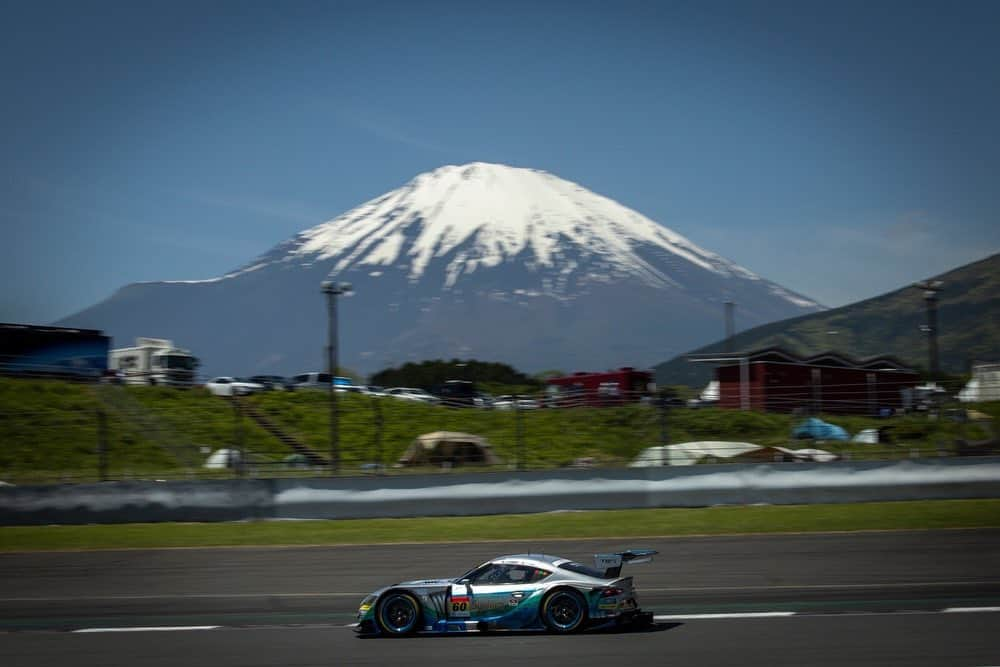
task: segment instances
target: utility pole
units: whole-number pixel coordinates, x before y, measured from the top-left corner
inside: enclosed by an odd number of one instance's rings
[[[728,353],[732,352],[732,340],[735,334],[734,315],[735,303],[728,300],[724,302],[725,322],[725,336],[724,351]]]
[[[926,323],[921,329],[926,332],[928,343],[928,370],[931,378],[936,378],[940,373],[939,364],[937,335],[938,331],[937,310],[937,294],[943,286],[943,282],[938,280],[927,280],[914,284],[914,287],[922,290],[926,308]]]
[[[330,475],[336,475],[339,471],[340,463],[339,440],[339,420],[337,394],[335,387],[335,381],[338,365],[338,347],[337,296],[351,294],[352,286],[348,283],[335,283],[331,281],[322,281],[321,290],[327,297],[328,320],[327,369],[330,378],[328,392],[330,415],[329,419],[330,439]]]

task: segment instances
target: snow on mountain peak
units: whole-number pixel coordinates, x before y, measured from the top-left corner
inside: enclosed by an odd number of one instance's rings
[[[748,270],[694,244],[685,237],[608,198],[544,171],[475,161],[464,165],[449,165],[418,175],[404,186],[369,201],[333,219],[298,234],[242,268],[210,280],[166,281],[191,283],[216,282],[253,272],[275,263],[296,262],[306,266],[333,259],[332,275],[368,264],[370,277],[383,276],[382,267],[405,270],[410,281],[420,281],[432,259],[448,258],[441,287],[446,290],[456,286],[462,276],[520,257],[531,270],[543,269],[556,280],[543,281],[541,292],[557,297],[573,276],[579,284],[608,281],[610,276],[629,275],[652,287],[681,287],[664,269],[663,256],[673,256],[719,276],[761,282],[771,293],[799,307],[812,308],[819,304],[764,280]]]
[[[444,287],[452,287],[462,274],[497,265],[527,251],[527,260],[536,266],[560,269],[557,254],[568,243],[589,255],[593,255],[658,287],[674,283],[670,278],[638,254],[639,245],[663,249],[711,272],[757,280],[758,276],[699,247],[682,236],[605,197],[543,171],[477,162],[458,166],[446,166],[419,175],[404,186],[365,203],[332,220],[301,233],[289,255],[316,260],[336,259],[334,273],[356,265],[388,266],[406,263],[410,280],[419,280],[432,259],[455,253],[447,267]]]

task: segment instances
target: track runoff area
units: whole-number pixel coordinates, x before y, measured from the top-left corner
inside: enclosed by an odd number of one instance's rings
[[[442,655],[486,665],[547,659],[560,664],[605,665],[620,659],[690,664],[929,665],[1000,666],[1000,529],[925,530],[631,539],[552,540],[351,546],[207,548],[16,553],[0,553],[0,664],[34,665],[191,664],[236,665],[439,664]],[[654,612],[655,627],[641,632],[603,632],[563,637],[534,633],[498,633],[417,637],[398,640],[358,639],[351,627],[362,596],[393,581],[453,576],[502,553],[546,552],[586,562],[593,554],[626,547],[650,547],[660,552],[651,563],[630,567],[642,608]]]

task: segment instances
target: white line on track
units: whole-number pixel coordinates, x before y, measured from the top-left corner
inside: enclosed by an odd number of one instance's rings
[[[682,587],[642,587],[638,590],[645,592],[719,592],[742,591],[797,590],[814,590],[881,589],[966,586],[975,587],[1000,585],[1000,581],[993,580],[979,581],[968,581],[922,581],[883,583],[811,584],[765,585],[737,586],[704,586]]]
[[[209,626],[158,626],[136,627],[118,627],[96,628],[84,628],[71,631],[74,633],[100,633],[123,632],[152,632],[175,631],[197,631],[218,629],[223,626],[211,625]]]
[[[772,611],[768,612],[701,613],[687,614],[657,615],[653,616],[655,622],[694,620],[753,619],[756,618],[784,618],[796,616],[823,616],[828,614],[805,613],[790,611]],[[225,626],[213,625],[203,626],[158,626],[87,628],[72,630],[73,633],[149,632],[176,631],[197,631],[218,629]],[[878,612],[878,614],[915,613],[933,614],[938,613],[979,613],[1000,612],[1000,607],[953,607],[935,610],[904,612]],[[358,623],[348,623],[339,627],[352,628],[356,627]],[[850,614],[837,613],[837,617]],[[864,615],[873,615],[867,611]]]
[[[749,612],[701,614],[654,615],[654,621],[691,620],[730,619],[763,618],[786,617],[797,615],[797,612],[787,611],[777,611],[773,612]]]
[[[154,594],[118,595],[92,595],[63,597],[57,596],[0,597],[0,602],[54,602],[77,601],[177,600],[192,599],[249,599],[278,597],[283,598],[363,598],[371,592],[322,592],[318,593],[302,592],[229,593]]]

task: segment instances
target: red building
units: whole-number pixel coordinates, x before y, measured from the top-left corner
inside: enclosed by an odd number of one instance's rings
[[[691,356],[690,361],[718,363],[715,375],[720,387],[719,407],[766,411],[789,412],[800,408],[815,412],[862,414],[875,415],[886,409],[896,410],[903,407],[903,389],[911,388],[921,383],[918,374],[890,356],[878,356],[859,361],[835,352],[827,352],[807,357],[800,357],[780,348],[774,347],[751,352]]]
[[[655,389],[652,372],[635,370],[631,367],[623,367],[619,369],[602,372],[577,372],[571,375],[546,380],[549,405],[567,406],[582,405],[596,406],[622,404],[628,402],[635,402]]]

